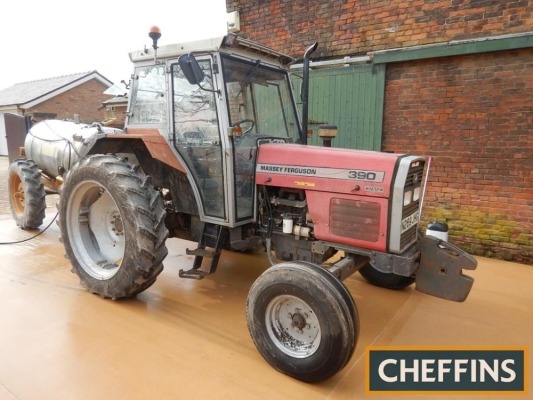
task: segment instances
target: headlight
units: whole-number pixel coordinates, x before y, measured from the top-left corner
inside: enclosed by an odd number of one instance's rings
[[[417,187],[414,189],[413,200],[414,201],[418,201],[420,199],[421,195],[421,187]]]
[[[409,205],[412,201],[413,193],[411,190],[404,192],[404,206],[405,206]]]

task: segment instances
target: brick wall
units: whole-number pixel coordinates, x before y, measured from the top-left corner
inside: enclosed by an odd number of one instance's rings
[[[79,114],[80,118],[80,122],[89,123],[97,121],[103,121],[105,117],[104,109],[99,109],[103,101],[107,100],[111,97],[102,93],[108,88],[96,79],[92,79],[35,106],[27,110],[26,113],[46,113],[57,114],[56,119],[73,119],[75,114]]]
[[[318,40],[320,46],[313,57],[324,57],[363,53],[371,51],[481,37],[531,31],[533,24],[533,1],[528,0],[347,0],[226,0],[227,12],[239,10],[241,25],[241,33],[263,44],[295,57],[301,57],[307,46]]]
[[[424,212],[426,221],[436,220],[447,221],[450,226],[451,240],[478,254],[533,264],[533,48],[520,50],[392,64],[387,67],[383,149],[434,156]]]

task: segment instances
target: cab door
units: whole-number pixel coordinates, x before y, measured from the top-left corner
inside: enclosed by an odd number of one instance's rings
[[[217,85],[214,73],[213,60],[210,56],[196,57],[205,77],[201,86],[189,83],[177,61],[170,64],[171,76],[173,124],[172,130],[174,146],[189,170],[189,178],[198,203],[201,219],[207,221],[227,223],[227,212],[226,195],[224,187],[224,176],[225,164],[221,142],[221,133],[219,121],[217,114],[217,93],[215,89]]]

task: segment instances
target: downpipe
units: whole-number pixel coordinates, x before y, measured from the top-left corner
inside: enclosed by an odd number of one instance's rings
[[[308,107],[309,109],[308,100],[309,96],[310,64],[310,58],[313,52],[314,53],[318,46],[318,42],[316,42],[308,48],[304,54],[303,63],[303,78],[301,91],[300,95],[302,103],[302,123],[301,140],[302,144],[307,144],[308,117]]]

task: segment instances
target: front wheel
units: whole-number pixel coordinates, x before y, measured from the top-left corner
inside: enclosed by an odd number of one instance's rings
[[[342,283],[324,269],[314,264],[299,262],[286,262],[275,265],[263,273],[254,283],[249,293],[247,303],[247,319],[249,331],[256,346],[266,361],[279,371],[304,382],[319,382],[332,376],[343,368],[350,359],[354,351],[359,331],[359,321],[357,311],[352,298]]]
[[[115,299],[134,296],[152,285],[163,268],[162,262],[167,254],[165,242],[169,232],[164,224],[165,212],[160,194],[154,190],[148,177],[127,163],[113,156],[107,155],[95,155],[81,159],[67,174],[60,195],[58,223],[66,253],[73,266],[73,270],[90,292],[98,294],[103,297]]]

